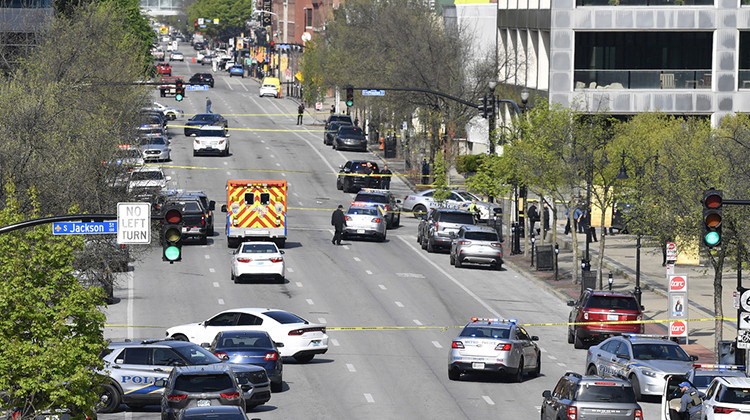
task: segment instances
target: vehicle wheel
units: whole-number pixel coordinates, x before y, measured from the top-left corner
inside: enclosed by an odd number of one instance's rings
[[[428,239],[423,236],[421,242],[421,247],[424,251],[425,250],[427,249],[427,245]]]
[[[573,330],[572,328],[568,328],[568,344],[573,344],[574,342],[574,335]]]
[[[533,377],[537,377],[540,376],[541,372],[541,355],[539,352],[537,355],[537,365],[535,369],[531,372],[531,376]]]
[[[417,237],[417,241],[421,246],[422,240],[421,231],[419,230],[418,229]]]
[[[394,227],[399,227],[400,225],[400,213],[399,213],[396,218],[395,221]]]
[[[494,269],[498,271],[501,271],[502,269],[502,263],[497,263],[494,265]]]
[[[585,346],[583,341],[578,332],[579,331],[574,331],[574,348],[577,349],[583,349]]]
[[[337,179],[336,184],[337,191],[338,190],[342,190],[343,188],[342,182]]]
[[[415,217],[420,219],[424,217],[426,214],[426,207],[420,204],[414,206],[412,210]]]
[[[460,376],[461,374],[458,368],[451,368],[448,370],[448,374],[449,380],[456,381],[460,380]]]
[[[514,381],[519,383],[523,382],[523,375],[524,361],[522,357],[519,362],[518,369],[514,377]]]
[[[283,382],[284,381],[280,380],[277,382],[271,382],[270,387],[272,392],[282,392],[283,388]]]
[[[595,365],[591,365],[587,370],[586,374],[589,375],[598,375],[598,373],[597,369]]]
[[[294,359],[297,361],[301,363],[309,363],[314,357],[314,355],[310,354],[306,355],[294,356]]]
[[[634,375],[631,375],[628,379],[631,383],[636,400],[640,400],[642,399],[642,395],[640,385],[638,378]]]
[[[427,245],[426,249],[428,253],[432,253],[435,252],[435,247],[434,247],[430,238],[426,238],[425,241],[427,244]],[[457,263],[458,265],[458,262]]]
[[[185,335],[181,334],[176,334],[171,337],[174,339],[180,341],[189,341],[187,337]]]
[[[342,184],[342,188],[343,192],[347,193],[351,193],[352,191],[351,185],[349,185],[350,183],[345,180],[344,180]]]
[[[119,392],[115,386],[109,383],[102,385],[102,391],[100,397],[100,401],[96,407],[96,411],[102,413],[109,413],[113,412],[119,408],[121,402],[121,398]]]
[[[455,258],[455,267],[458,268],[462,268],[463,264],[460,258],[456,257],[458,258]]]
[[[384,233],[381,238],[380,236],[378,239],[379,242],[384,242],[386,239],[387,233]]]
[[[207,245],[208,243],[208,239],[207,235],[200,237],[200,244],[203,245]]]
[[[454,265],[456,264],[456,260],[453,254],[450,254],[449,261],[450,261],[450,265]]]
[[[193,156],[196,157],[198,155],[196,151],[193,151]]]

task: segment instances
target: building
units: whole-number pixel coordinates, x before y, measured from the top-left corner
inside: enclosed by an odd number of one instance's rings
[[[33,47],[37,45],[36,34],[48,20],[52,18],[54,13],[52,0],[5,0],[0,3],[0,71],[7,71],[17,65],[19,59],[28,55]]]
[[[498,46],[500,53],[513,55],[526,63],[522,71],[515,75],[514,85],[524,86],[560,104],[593,112],[607,111],[615,115],[629,115],[640,112],[659,111],[669,114],[710,117],[715,126],[724,115],[750,111],[750,0],[498,0]]]

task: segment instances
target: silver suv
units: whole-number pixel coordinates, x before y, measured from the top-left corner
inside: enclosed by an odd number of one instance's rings
[[[417,239],[421,246],[429,252],[434,252],[439,248],[450,248],[453,237],[463,225],[475,225],[475,219],[473,214],[467,211],[439,208],[430,210],[426,218],[421,220],[418,227]]]
[[[616,378],[603,378],[599,376],[585,376],[572,372],[567,372],[560,379],[553,390],[546,390],[541,394],[544,398],[541,408],[541,420],[555,420],[563,418],[575,418],[581,420],[600,419],[603,415],[609,420],[629,420],[642,418],[642,409],[636,401],[632,386],[628,381]]]
[[[503,254],[501,241],[496,231],[490,228],[468,225],[461,227],[451,243],[450,258],[450,263],[459,269],[465,262],[483,264],[488,264],[499,271],[502,267],[503,261]]]

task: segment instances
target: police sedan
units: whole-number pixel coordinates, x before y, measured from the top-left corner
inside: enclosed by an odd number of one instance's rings
[[[346,225],[343,232],[345,238],[354,236],[363,237],[373,237],[379,241],[385,241],[386,235],[387,224],[385,215],[379,205],[375,204],[359,202],[353,202],[346,213]]]
[[[540,351],[535,342],[540,338],[528,334],[525,329],[518,325],[515,319],[505,320],[494,318],[472,318],[471,322],[466,325],[458,336],[452,342],[449,358],[448,375],[450,380],[459,380],[462,373],[491,373],[511,375],[516,382],[522,382],[525,372],[534,377],[539,376],[541,369]]]

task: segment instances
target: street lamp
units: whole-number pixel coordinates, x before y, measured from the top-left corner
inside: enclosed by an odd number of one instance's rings
[[[530,94],[529,90],[525,87],[524,87],[521,92],[522,109],[523,113],[527,111],[527,103],[530,96]]]
[[[637,165],[637,161],[632,157],[626,154],[624,149],[620,157],[622,158],[620,170],[614,179],[621,180],[629,179],[626,169],[625,162],[626,157],[631,159],[635,165],[635,174],[637,179],[641,179],[643,176],[645,171],[645,167],[651,159],[654,159],[654,163],[655,167],[658,166],[658,154],[648,157],[642,166]],[[638,227],[636,249],[636,283],[634,293],[639,305],[641,305],[641,301],[642,291],[640,285],[640,273],[641,251],[641,241],[642,233],[640,228]],[[638,203],[642,201],[641,196],[642,192],[642,188],[638,188]]]
[[[495,90],[497,85],[496,81],[493,80],[489,82],[489,96],[488,105],[491,109],[488,114],[489,128],[489,149],[490,155],[495,155],[495,148],[496,144],[494,132],[495,126],[496,115],[495,102]]]

